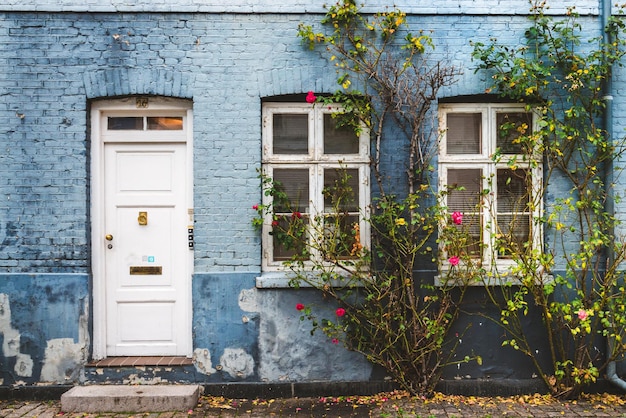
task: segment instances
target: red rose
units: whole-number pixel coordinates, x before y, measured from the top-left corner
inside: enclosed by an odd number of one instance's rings
[[[274,220],[271,225],[274,227],[278,226],[279,224],[280,223],[276,220]]]
[[[340,317],[344,316],[346,312],[344,308],[337,308],[336,313],[337,316]]]
[[[316,97],[313,91],[309,91],[305,99],[307,103],[313,103],[316,101]]]
[[[457,225],[461,225],[463,220],[463,214],[460,212],[456,211],[451,214],[452,221]]]
[[[252,206],[252,209],[257,210],[258,210],[259,207],[258,204],[256,204]]]
[[[297,304],[296,305],[296,309],[299,311],[301,311],[305,309],[305,306],[303,304],[299,303]]]
[[[296,211],[297,212],[293,212],[292,217],[292,218],[296,218],[300,219],[302,216],[300,212]]]

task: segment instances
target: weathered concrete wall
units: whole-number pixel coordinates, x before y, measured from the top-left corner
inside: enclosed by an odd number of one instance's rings
[[[247,381],[286,382],[316,380],[335,380],[363,381],[369,380],[373,367],[359,355],[334,344],[320,332],[310,336],[310,323],[300,320],[300,314],[295,308],[297,303],[321,307],[320,314],[330,318],[334,315],[333,307],[324,302],[315,291],[302,289],[256,289],[255,284],[255,275],[217,274],[195,274],[194,279],[194,353],[197,360],[195,367],[205,374],[207,381]]]
[[[0,274],[0,333],[2,344],[0,355],[0,385],[14,385],[31,384],[39,382],[52,383],[68,383],[78,381],[83,367],[88,358],[90,342],[89,335],[89,305],[88,276],[83,274]]]

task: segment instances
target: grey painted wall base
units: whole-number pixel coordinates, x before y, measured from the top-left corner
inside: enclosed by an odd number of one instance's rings
[[[317,382],[295,383],[253,383],[248,382],[204,384],[204,395],[211,396],[222,396],[233,399],[238,399],[308,397],[360,395],[364,396],[384,392],[388,392],[398,389],[397,385],[389,381],[369,381],[365,382]],[[539,379],[468,379],[466,380],[444,380],[438,384],[436,390],[445,394],[471,396],[512,396],[525,394],[546,393],[546,388]],[[14,387],[0,386],[0,399],[45,400],[53,400],[60,399],[61,395],[73,387],[66,385],[52,385],[50,386],[34,386]],[[622,393],[617,388],[605,380],[600,380],[592,386],[585,389],[585,393]]]

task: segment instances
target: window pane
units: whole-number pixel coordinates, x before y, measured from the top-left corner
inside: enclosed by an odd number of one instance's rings
[[[183,130],[183,117],[148,117],[148,130]]]
[[[332,114],[324,114],[324,154],[358,154],[359,150],[359,138],[351,127],[337,127],[336,120],[332,118]]]
[[[283,216],[278,216],[275,222],[272,223],[273,251],[273,259],[276,261],[283,261],[293,259],[295,255],[299,255],[298,259],[307,259],[306,253],[307,249],[306,244],[308,237],[307,232],[307,228],[309,221],[308,217],[304,216],[300,218],[293,217],[288,214]]]
[[[447,190],[448,188],[447,204],[449,213],[457,211],[463,213],[463,220],[462,225],[455,226],[465,233],[460,235],[466,242],[457,242],[456,245],[466,254],[471,256],[480,257],[482,253],[482,227],[483,221],[480,204],[481,203],[482,181],[483,174],[481,169],[449,169]]]
[[[451,255],[469,255],[473,257],[480,257],[482,253],[481,249],[482,247],[482,217],[480,214],[472,213],[465,213],[463,219],[462,225],[454,225],[454,227],[463,232],[457,236],[455,236],[459,241],[454,243],[455,247],[461,250],[461,254],[448,254]]]
[[[528,179],[527,180],[528,171],[525,169],[497,169],[497,196],[496,201],[498,213],[518,213],[528,211],[529,194],[526,186]]]
[[[343,212],[359,212],[359,180],[358,169],[324,169],[324,211],[327,213],[332,212],[336,209]]]
[[[324,226],[325,238],[325,253],[334,255],[338,258],[343,259],[353,257],[357,254],[360,249],[358,245],[361,239],[357,239],[359,218],[358,215],[342,215],[336,216],[329,216],[325,218]]]
[[[446,144],[447,154],[481,154],[481,131],[482,113],[447,113],[447,123]]]
[[[143,130],[143,117],[108,117],[107,130]]]
[[[279,261],[289,260],[295,255],[305,256],[309,219],[306,214],[309,210],[309,169],[274,169],[273,174],[274,186],[277,192],[274,197],[274,221],[272,225],[274,260]]]
[[[497,113],[497,125],[498,129],[496,146],[500,149],[503,154],[522,154],[522,144],[517,141],[520,136],[529,134],[532,126],[532,114],[529,112],[514,112],[510,113]]]
[[[497,211],[497,235],[499,238],[496,244],[499,257],[506,257],[516,252],[523,251],[524,245],[530,238],[530,214],[528,205],[530,196],[527,188],[529,171],[525,169],[497,169],[497,195],[496,199]]]
[[[273,114],[273,154],[308,154],[308,114]]]
[[[469,212],[479,212],[480,196],[482,189],[482,169],[448,169],[448,180],[447,189],[448,191],[447,204],[450,211]]]
[[[307,213],[309,210],[309,169],[274,169],[274,186],[279,193],[274,199],[274,209],[275,213],[291,214],[294,212]]]
[[[523,252],[525,244],[530,241],[530,216],[527,214],[520,214],[506,215],[498,214],[497,221],[498,230],[497,231],[498,241],[496,244],[499,258],[504,258],[516,253]]]

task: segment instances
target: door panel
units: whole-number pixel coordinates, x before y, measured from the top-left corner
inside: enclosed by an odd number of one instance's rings
[[[185,339],[188,319],[185,293],[190,285],[188,258],[186,203],[186,145],[179,143],[154,144],[140,143],[132,144],[106,143],[104,148],[105,158],[105,231],[108,236],[105,250],[106,322],[107,356],[132,355],[187,355]]]

